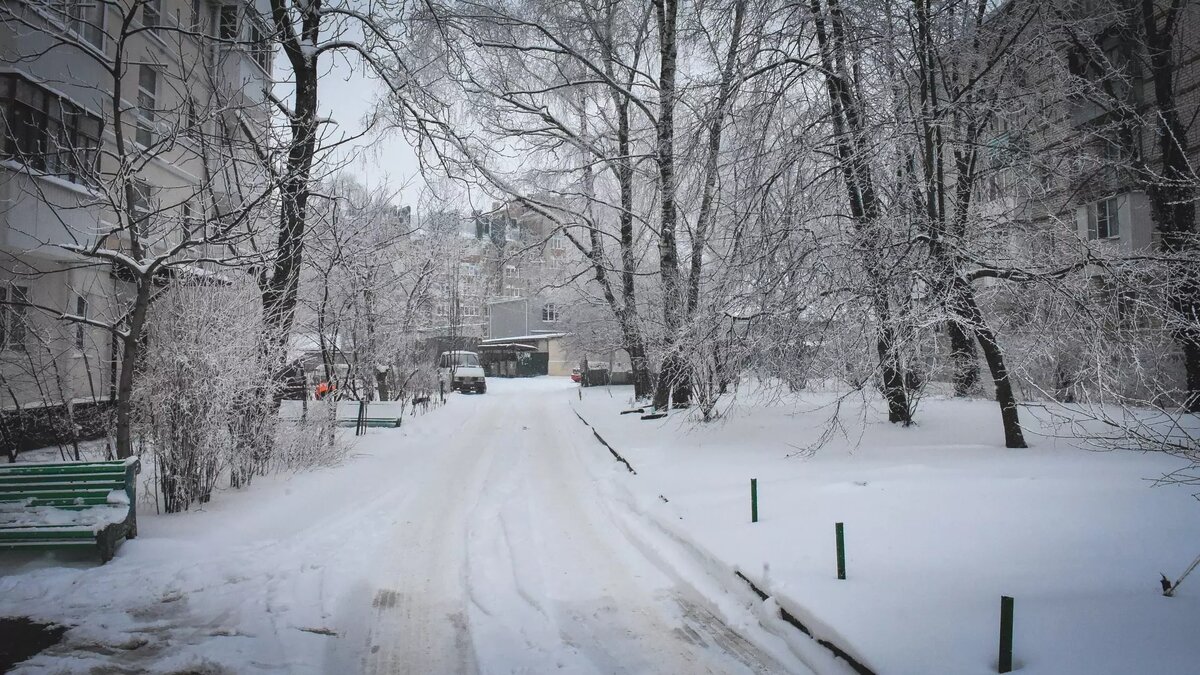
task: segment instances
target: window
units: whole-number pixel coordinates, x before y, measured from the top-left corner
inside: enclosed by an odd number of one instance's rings
[[[96,173],[101,125],[100,120],[69,101],[13,73],[0,73],[0,158],[16,160],[31,168],[78,183],[86,182]]]
[[[190,97],[186,100],[185,107],[185,123],[184,130],[187,135],[194,139],[199,139],[202,132],[197,107],[195,100]]]
[[[449,303],[443,302],[437,303],[435,312],[437,316],[442,317],[449,315]]]
[[[202,237],[204,233],[200,219],[196,216],[196,212],[191,202],[184,202],[181,206],[181,219],[183,230],[182,236],[186,239],[194,239],[198,237]]]
[[[1119,200],[1115,196],[1098,202],[1089,206],[1089,239],[1101,239],[1118,238],[1120,234],[1119,209]]]
[[[239,35],[238,26],[238,9],[237,5],[229,4],[224,4],[219,7],[217,24],[218,28],[218,36],[221,40],[234,41],[238,40]]]
[[[1036,170],[1039,185],[1044,192],[1050,192],[1054,190],[1055,178],[1053,171],[1049,166],[1038,166]]]
[[[85,347],[87,334],[87,325],[79,321],[75,326],[75,346],[79,351],[83,351]],[[76,298],[75,315],[86,319],[88,315],[88,303],[85,297],[77,294]]]
[[[158,86],[158,71],[154,66],[146,65],[141,65],[139,70],[137,120],[136,141],[146,148],[154,143],[154,128],[156,111]]]
[[[94,47],[103,48],[105,33],[104,33],[105,5],[103,0],[65,0],[66,14],[66,23],[70,31]]]
[[[546,323],[556,323],[559,319],[559,311],[557,305],[554,303],[546,303],[542,309],[542,321]]]
[[[161,25],[161,0],[145,0],[142,10],[142,25],[145,27],[157,27]]]
[[[566,240],[564,235],[560,233],[556,233],[551,237],[550,244],[551,250],[560,251],[565,249]]]
[[[219,219],[215,218],[206,221],[203,230],[203,234],[205,238],[205,256],[212,258],[217,258],[222,252],[223,247],[222,240],[222,224]]]
[[[1124,290],[1117,293],[1117,314],[1120,327],[1128,329],[1149,328],[1149,321],[1146,313],[1141,308],[1144,303],[1136,291]]]
[[[149,185],[144,181],[137,179],[132,179],[133,200],[129,215],[134,232],[140,238],[148,237],[151,206],[151,190]]]
[[[19,303],[28,303],[29,292],[28,287],[14,286],[0,287],[0,348],[15,351],[25,351],[26,345],[27,325],[26,320],[28,308]]]
[[[249,44],[252,60],[265,72],[270,73],[272,51],[262,22],[256,17],[247,22],[249,27]]]

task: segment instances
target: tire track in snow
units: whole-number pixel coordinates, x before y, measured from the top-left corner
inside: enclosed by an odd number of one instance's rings
[[[406,500],[400,521],[390,534],[389,559],[380,560],[381,571],[370,585],[369,608],[359,608],[368,616],[361,672],[370,674],[419,673],[477,673],[468,624],[464,561],[466,515],[488,472],[491,456],[483,450],[490,430],[500,426],[496,406],[487,400],[473,402],[478,409],[458,426],[457,433],[446,434],[447,445],[430,449],[422,459],[436,465],[418,492]]]
[[[697,673],[773,673],[787,670],[722,622],[692,589],[681,584],[631,542],[605,506],[603,496],[581,462],[577,428],[556,417],[570,412],[553,393],[530,391],[506,394],[498,382],[486,397],[464,397],[454,403],[470,414],[444,436],[447,442],[424,457],[426,481],[400,504],[396,524],[384,532],[392,557],[382,561],[341,624],[359,622],[358,631],[348,631],[359,670],[366,673]]]
[[[622,536],[598,500],[603,499],[579,463],[573,432],[560,423],[545,394],[522,397],[520,411],[513,410],[511,439],[502,446],[472,521],[469,570],[473,601],[472,631],[482,672],[546,672],[553,669],[602,673],[703,673],[780,672],[784,669],[728,628],[699,604],[680,597],[680,589]],[[506,608],[506,614],[486,611],[488,607]]]

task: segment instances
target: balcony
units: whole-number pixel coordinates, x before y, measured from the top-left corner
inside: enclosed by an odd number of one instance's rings
[[[95,198],[88,188],[54,176],[39,174],[12,160],[2,160],[0,164],[0,203],[7,205],[0,213],[0,244],[11,250],[35,253],[43,257],[62,260],[71,259],[74,255],[58,247],[64,245],[86,245],[94,241],[99,231],[99,206],[93,203]]]

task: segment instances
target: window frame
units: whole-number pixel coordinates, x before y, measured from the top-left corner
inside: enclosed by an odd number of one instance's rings
[[[148,182],[140,178],[131,178],[130,182],[133,189],[135,201],[130,206],[129,220],[132,231],[131,236],[135,233],[143,245],[150,233],[150,220],[153,209],[153,189]]]
[[[188,29],[196,33],[202,33],[203,25],[204,9],[206,5],[206,0],[191,0],[190,7],[190,14],[188,24]]]
[[[1121,236],[1120,207],[1120,200],[1118,196],[1112,196],[1094,202],[1088,206],[1088,240],[1120,240]]]
[[[558,304],[554,302],[548,302],[543,304],[542,311],[542,323],[558,323],[560,319],[560,314]]]
[[[162,0],[144,0],[140,18],[142,26],[146,28],[158,28],[163,26],[162,4]]]
[[[265,74],[269,76],[271,72],[272,51],[269,46],[267,25],[255,12],[249,12],[244,23],[247,27],[248,52],[252,62]]]
[[[152,64],[140,64],[138,73],[135,140],[146,149],[152,146],[155,140],[158,97],[161,86],[160,80],[161,76],[160,69]],[[146,88],[143,75],[147,73],[153,73],[153,91]]]
[[[194,140],[198,140],[202,134],[196,102],[192,96],[187,96],[185,103],[184,132],[186,136]]]
[[[242,25],[241,14],[239,6],[232,3],[217,3],[215,11],[216,24],[214,32],[215,36],[220,40],[225,41],[236,42],[240,40],[241,29]],[[226,31],[228,25],[226,21],[227,16],[232,16],[232,31]]]
[[[103,52],[107,38],[106,30],[107,6],[102,0],[62,0],[65,7],[63,14],[63,22],[68,31],[93,48]],[[89,16],[89,12],[98,12],[98,16]]]
[[[102,118],[17,72],[0,73],[0,158],[16,161],[31,169],[47,175],[57,176],[76,184],[91,185],[98,166],[100,145],[103,134]]]
[[[180,220],[182,228],[181,237],[186,240],[193,237],[198,234],[203,238],[205,229],[202,219],[198,216],[198,212],[191,201],[184,201],[180,206]]]
[[[85,351],[88,324],[78,321],[75,327],[75,347],[80,352]],[[82,294],[76,293],[75,314],[84,319],[88,318],[89,307],[89,303],[86,297]]]
[[[20,286],[10,282],[2,285],[4,302],[0,307],[0,351],[27,352],[28,327],[27,323],[28,307],[22,305],[9,303],[29,302],[30,290],[28,286]]]

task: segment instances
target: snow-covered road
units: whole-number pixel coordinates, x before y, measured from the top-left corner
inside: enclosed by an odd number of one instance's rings
[[[16,672],[395,673],[808,673],[791,640],[776,636],[759,624],[760,607],[747,593],[729,592],[732,572],[698,560],[687,547],[640,517],[624,486],[630,479],[570,410],[575,388],[564,378],[491,381],[486,396],[453,396],[447,405],[406,421],[401,429],[372,429],[342,466],[257,480],[249,490],[223,490],[198,511],[163,517],[142,505],[139,538],[124,545],[111,563],[98,567],[92,559],[31,555],[0,558],[0,616],[24,616],[71,625],[62,643],[21,664]],[[841,672],[821,660],[820,671]]]
[[[723,624],[694,592],[648,559],[615,521],[581,452],[602,453],[566,405],[561,389],[523,386],[530,383],[496,381],[487,396],[455,397],[457,427],[441,447],[430,448],[426,477],[405,501],[402,519],[378,534],[389,542],[377,570],[334,622],[345,629],[340,668],[369,673],[548,673],[724,673],[793,671],[765,654]]]

